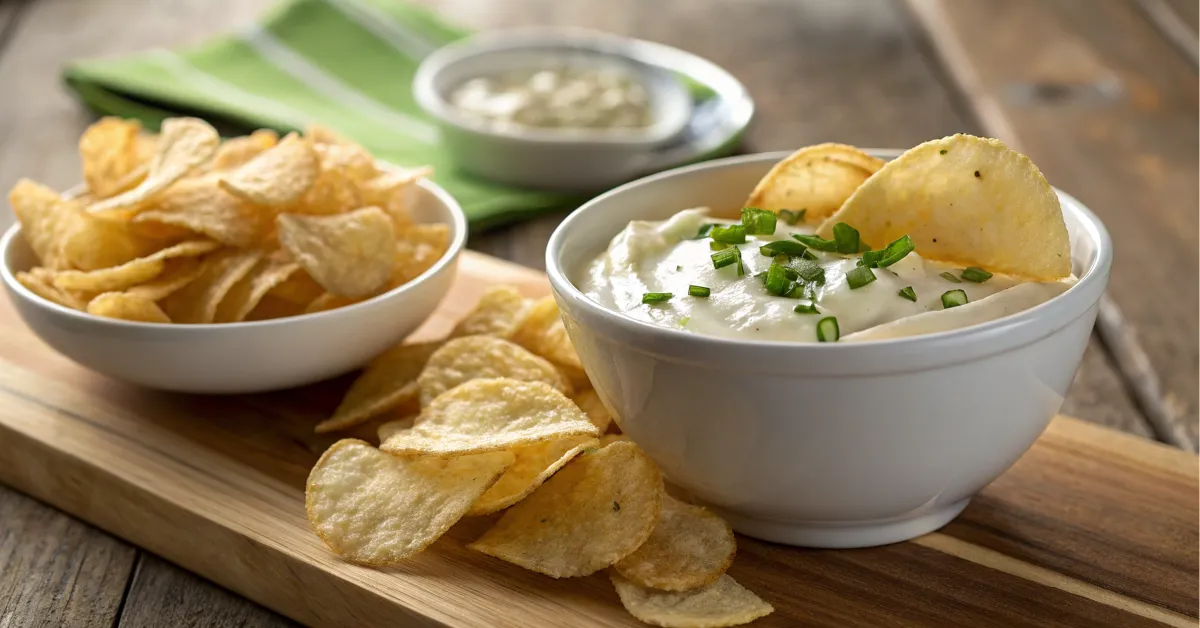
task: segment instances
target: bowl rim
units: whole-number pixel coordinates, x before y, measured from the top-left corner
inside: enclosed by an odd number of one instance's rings
[[[519,133],[497,131],[483,124],[475,123],[454,113],[453,108],[434,85],[438,76],[449,68],[489,53],[553,47],[571,47],[639,66],[638,72],[672,74],[662,61],[673,58],[699,57],[677,48],[644,40],[576,27],[521,27],[478,33],[440,48],[422,60],[414,76],[412,90],[414,98],[426,113],[457,129],[499,140],[545,145],[586,145],[593,144],[634,148],[661,144],[677,136],[686,126],[692,115],[692,103],[684,85],[675,76],[669,76],[683,92],[685,106],[674,108],[669,115],[640,130],[598,130],[586,129],[552,130],[533,128],[524,129]]]
[[[465,214],[456,199],[443,188],[428,178],[421,178],[416,183],[435,197],[449,212],[454,233],[446,252],[429,268],[416,277],[402,285],[367,299],[334,309],[258,321],[245,321],[226,323],[182,324],[174,323],[154,323],[102,317],[61,305],[37,295],[16,280],[15,271],[9,267],[9,249],[21,234],[21,224],[15,221],[0,238],[0,278],[9,290],[36,304],[73,319],[125,329],[168,330],[185,333],[200,333],[214,329],[229,330],[243,330],[319,320],[375,307],[379,303],[403,296],[440,272],[454,261],[465,247],[467,236],[467,222]]]
[[[1073,196],[1055,188],[1064,212],[1073,212],[1096,249],[1095,259],[1082,272],[1074,286],[1042,303],[1017,313],[970,326],[934,333],[895,338],[858,341],[851,343],[826,343],[777,340],[748,340],[705,335],[656,325],[635,319],[605,307],[586,296],[574,283],[559,263],[560,252],[568,235],[588,212],[612,198],[643,186],[660,184],[669,179],[700,171],[720,169],[754,163],[776,163],[795,151],[773,151],[724,158],[667,170],[621,185],[586,202],[568,216],[554,231],[547,245],[545,261],[547,274],[555,295],[610,326],[624,328],[645,337],[659,339],[710,351],[715,355],[731,352],[759,351],[781,357],[796,351],[813,352],[821,356],[846,358],[872,355],[884,350],[898,356],[918,350],[924,353],[934,353],[943,348],[961,347],[964,342],[998,340],[1017,328],[1033,326],[1041,330],[1037,337],[1047,336],[1080,316],[1087,308],[1083,307],[1067,321],[1052,325],[1046,310],[1068,307],[1087,294],[1094,294],[1097,302],[1105,288],[1112,259],[1112,243],[1108,231],[1096,215]],[[864,148],[864,152],[886,159],[892,159],[902,153],[904,149],[880,149]],[[689,361],[679,356],[665,355],[679,361]],[[641,346],[642,351],[662,354]],[[945,363],[965,360],[948,358]],[[1046,321],[1044,327],[1038,327],[1038,321]]]

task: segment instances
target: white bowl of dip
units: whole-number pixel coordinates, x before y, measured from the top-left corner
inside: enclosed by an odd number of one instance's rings
[[[600,398],[612,410],[621,428],[659,464],[669,479],[721,513],[741,533],[771,541],[813,547],[864,547],[906,540],[941,527],[961,512],[973,495],[1007,469],[1030,447],[1059,409],[1080,362],[1107,282],[1112,255],[1110,237],[1095,215],[1069,195],[1058,191],[1070,239],[1076,284],[1055,297],[1016,314],[957,329],[902,338],[834,343],[762,341],[704,335],[641,321],[602,306],[581,292],[586,267],[631,220],[664,220],[684,208],[703,206],[736,212],[758,180],[787,153],[771,153],[719,160],[665,172],[624,185],[588,202],[559,226],[547,246],[547,271],[567,329]]]

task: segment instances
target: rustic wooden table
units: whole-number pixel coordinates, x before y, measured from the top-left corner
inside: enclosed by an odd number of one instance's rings
[[[758,103],[758,117],[747,139],[745,151],[777,150],[833,140],[873,147],[906,147],[927,139],[960,131],[997,136],[1030,155],[1054,184],[1078,196],[1107,222],[1117,249],[1107,304],[1063,412],[1190,450],[1197,449],[1197,313],[1197,0],[605,0],[422,0],[462,23],[477,29],[537,24],[586,26],[668,43],[707,57],[741,77]],[[58,69],[68,59],[191,42],[251,19],[272,2],[265,0],[0,0],[0,188],[7,189],[21,175],[64,187],[77,180],[76,139],[90,117],[59,85]],[[126,543],[11,490],[0,486],[0,626],[270,626],[291,622]],[[563,213],[474,237],[472,248],[540,268],[545,243]]]

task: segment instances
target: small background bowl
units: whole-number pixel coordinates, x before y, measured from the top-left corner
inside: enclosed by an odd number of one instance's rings
[[[1112,254],[1109,237],[1100,221],[1074,198],[1060,192],[1078,283],[1063,294],[1024,312],[972,327],[916,337],[842,344],[742,341],[698,335],[641,322],[601,307],[571,282],[629,220],[661,220],[684,208],[700,206],[736,211],[757,182],[786,152],[718,160],[662,173],[622,186],[585,204],[558,227],[547,246],[549,278],[571,338],[602,401],[619,417],[619,426],[657,462],[669,478],[724,515],[738,532],[772,541],[813,547],[862,547],[906,540],[939,528],[961,512],[971,496],[1013,464],[1034,442],[1060,407],[1082,357],[1108,277]]]
[[[15,280],[15,273],[36,266],[36,259],[16,224],[0,239],[0,276],[19,315],[37,336],[61,354],[93,371],[149,388],[192,393],[247,393],[282,389],[312,383],[353,370],[412,333],[429,316],[449,290],[467,234],[465,216],[455,200],[436,184],[422,179],[416,194],[413,215],[418,222],[447,224],[451,230],[449,250],[432,268],[403,286],[354,305],[318,313],[271,320],[222,324],[188,325],[138,323],[98,317],[58,305],[38,297]]]

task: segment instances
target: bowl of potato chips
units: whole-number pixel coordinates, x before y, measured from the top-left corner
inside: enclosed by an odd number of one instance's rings
[[[223,140],[209,124],[194,118],[168,118],[157,135],[144,132],[136,121],[105,117],[87,129],[79,142],[84,183],[64,194],[30,180],[20,180],[8,196],[18,222],[0,240],[0,275],[21,318],[42,340],[70,359],[103,374],[151,388],[200,393],[234,393],[281,389],[320,380],[357,368],[411,332],[424,321],[448,291],[466,235],[466,220],[455,199],[427,178],[428,168],[406,169],[380,163],[364,149],[319,126],[281,137],[269,129]]]

